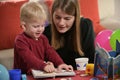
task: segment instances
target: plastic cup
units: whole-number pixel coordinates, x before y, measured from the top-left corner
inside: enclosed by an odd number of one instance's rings
[[[94,73],[94,64],[92,63],[88,63],[86,66],[86,72],[85,70],[86,74],[93,75]]]
[[[19,69],[11,69],[13,70],[9,70],[10,80],[21,80],[21,70]]]
[[[77,58],[75,59],[77,70],[82,70],[80,71],[86,70],[86,65],[88,64],[88,60],[90,59],[87,58]]]

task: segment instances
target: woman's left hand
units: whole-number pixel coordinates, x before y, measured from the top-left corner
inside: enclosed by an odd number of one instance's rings
[[[64,69],[64,70],[69,71],[73,71],[73,67],[70,65],[64,64],[62,64],[58,66],[58,71],[60,71]]]

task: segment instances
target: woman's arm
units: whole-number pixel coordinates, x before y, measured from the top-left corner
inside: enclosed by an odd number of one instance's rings
[[[94,38],[95,38],[94,34],[93,25],[91,20],[87,18],[81,18],[81,26],[80,24],[81,28],[81,41],[83,52],[84,52],[86,57],[89,57],[89,62],[92,63],[94,62],[95,46],[94,43]]]

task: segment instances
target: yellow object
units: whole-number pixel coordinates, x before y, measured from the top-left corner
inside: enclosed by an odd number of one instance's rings
[[[94,71],[94,64],[92,63],[90,63],[86,65],[86,68],[85,73],[91,75],[93,75]]]

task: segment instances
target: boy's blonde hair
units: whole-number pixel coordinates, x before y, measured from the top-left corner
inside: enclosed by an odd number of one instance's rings
[[[26,22],[33,20],[41,19],[46,20],[47,20],[47,16],[43,6],[42,7],[42,3],[38,2],[27,2],[23,4],[20,10],[20,20]]]

